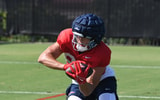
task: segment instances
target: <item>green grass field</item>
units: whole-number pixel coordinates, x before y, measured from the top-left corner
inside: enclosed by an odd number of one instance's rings
[[[48,97],[56,95],[56,94],[65,93],[65,89],[67,88],[70,83],[70,79],[65,75],[63,71],[59,71],[50,69],[38,63],[37,64],[37,59],[41,52],[47,48],[52,43],[35,43],[33,44],[28,43],[24,44],[0,44],[0,99],[3,100],[36,100],[36,99]],[[118,82],[118,93],[120,97],[120,100],[160,100],[160,61],[160,47],[144,46],[110,46],[112,52],[112,56],[111,65],[115,70]],[[65,96],[55,97],[57,98],[47,99],[42,100],[65,100]],[[58,60],[62,62],[66,62],[62,55]]]

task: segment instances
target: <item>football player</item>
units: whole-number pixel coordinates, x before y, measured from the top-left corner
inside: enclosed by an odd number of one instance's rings
[[[73,74],[67,73],[72,77],[73,77],[71,85],[66,89],[67,100],[118,100],[117,91],[117,84],[114,71],[110,66],[111,52],[110,48],[103,42],[102,43],[102,39],[105,33],[105,26],[103,20],[98,16],[88,13],[90,14],[84,14],[80,16],[79,16],[74,20],[72,24],[72,28],[68,28],[61,31],[55,43],[47,48],[39,57],[38,62],[43,64],[48,67],[53,69],[64,70],[64,71],[73,64],[78,70],[72,72],[75,74]],[[89,71],[84,72],[82,71],[78,71],[81,70],[78,66],[80,65],[81,61],[86,63],[91,67],[93,71],[91,75],[88,77],[86,77],[86,73]],[[62,53],[64,53],[67,60],[67,61],[66,65],[56,60]]]

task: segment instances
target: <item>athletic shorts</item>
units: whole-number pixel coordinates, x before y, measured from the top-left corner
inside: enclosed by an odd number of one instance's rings
[[[67,88],[66,93],[67,97],[71,96],[72,95],[77,96],[83,100],[98,100],[98,97],[103,93],[115,93],[116,97],[116,100],[118,100],[117,91],[117,85],[115,77],[108,77],[102,80],[91,94],[92,95],[90,95],[86,97],[80,92],[79,87],[77,84],[72,84]]]

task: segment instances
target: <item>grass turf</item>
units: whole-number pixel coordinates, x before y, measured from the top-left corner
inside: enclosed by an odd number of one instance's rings
[[[1,44],[0,47],[0,91],[6,91],[10,92],[15,91],[21,91],[23,92],[28,91],[33,93],[28,94],[20,93],[0,93],[1,100],[34,100],[55,95],[57,93],[64,93],[66,88],[70,83],[70,79],[65,75],[63,71],[59,71],[50,69],[42,65],[37,63],[37,59],[41,52],[47,48],[52,43],[42,43],[44,44],[38,43],[33,44],[27,43],[29,44]],[[112,52],[112,56],[111,65],[115,70],[118,82],[118,94],[124,96],[141,96],[160,97],[159,81],[160,77],[159,72],[160,72],[160,68],[132,68],[129,66],[156,66],[160,67],[160,52],[159,54],[160,49],[159,47],[145,46],[110,46]],[[47,100],[65,100],[65,95],[60,97],[54,98]],[[144,100],[146,99],[140,98],[120,98],[126,100]],[[35,94],[32,92],[46,92],[52,94]],[[62,62],[66,62],[65,61],[63,54],[58,60]],[[118,65],[124,66],[122,65],[128,66],[127,68],[119,67],[114,67]],[[151,98],[148,100],[152,100]]]

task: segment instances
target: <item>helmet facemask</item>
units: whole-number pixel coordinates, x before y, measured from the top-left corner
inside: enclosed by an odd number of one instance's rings
[[[73,37],[72,41],[73,49],[80,52],[84,52],[89,50],[96,46],[97,45],[91,37],[84,37],[83,34],[77,33],[78,32],[73,32]],[[84,38],[90,39],[90,41],[86,44],[80,43],[79,44],[77,40],[79,37]]]

